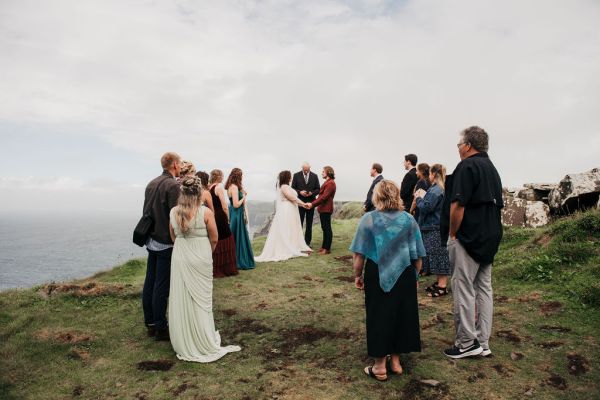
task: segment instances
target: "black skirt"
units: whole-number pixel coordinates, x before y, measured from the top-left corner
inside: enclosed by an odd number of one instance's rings
[[[415,271],[413,267],[409,267],[403,272],[390,292],[386,293],[380,288],[378,266],[372,260],[367,259],[364,276],[365,290],[367,345],[368,355],[372,357],[385,357],[386,355],[421,351],[421,346]]]

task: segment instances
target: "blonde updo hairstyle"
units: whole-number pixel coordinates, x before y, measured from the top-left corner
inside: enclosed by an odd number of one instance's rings
[[[181,231],[185,234],[190,231],[189,223],[194,216],[192,212],[200,207],[201,203],[202,186],[200,178],[193,176],[184,176],[181,180],[180,184],[181,188],[181,195],[179,196],[177,208],[175,210],[176,221]]]
[[[197,172],[193,163],[189,161],[184,160],[182,161],[181,162],[181,167],[180,176],[184,176],[193,175]]]
[[[400,189],[396,183],[390,180],[386,180],[384,179],[377,184],[374,190],[372,201],[375,207],[378,211],[394,211],[398,210],[400,211],[404,210],[403,203],[400,197]]]

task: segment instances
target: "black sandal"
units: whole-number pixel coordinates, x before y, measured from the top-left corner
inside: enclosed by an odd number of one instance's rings
[[[429,293],[428,296],[433,298],[442,297],[448,295],[448,292],[447,287],[438,287],[436,286],[435,290]]]
[[[373,372],[373,366],[369,366],[364,368],[363,372],[370,377],[378,381],[387,381],[388,377],[387,378],[387,373],[384,375],[378,375],[374,373]]]
[[[430,293],[436,291],[438,288],[438,282],[436,281],[431,285],[425,288],[425,291]]]

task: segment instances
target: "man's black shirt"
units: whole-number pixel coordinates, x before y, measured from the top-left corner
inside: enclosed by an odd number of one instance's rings
[[[483,264],[492,263],[499,246],[503,233],[500,210],[504,207],[502,196],[502,186],[500,177],[487,153],[481,152],[462,160],[457,166],[452,175],[446,180],[445,203],[442,212],[442,241],[447,240],[449,225],[450,204],[456,201],[460,205],[465,207],[463,220],[457,234],[457,238],[474,260]]]

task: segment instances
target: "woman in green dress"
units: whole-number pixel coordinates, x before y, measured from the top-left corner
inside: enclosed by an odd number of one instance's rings
[[[246,201],[247,193],[243,188],[242,181],[243,173],[241,169],[237,168],[233,168],[228,178],[225,186],[230,200],[229,210],[230,220],[230,227],[236,243],[236,256],[238,269],[246,270],[255,268],[255,262],[248,231],[246,225],[247,218],[246,207]]]
[[[229,346],[221,347],[221,340],[219,332],[215,330],[212,302],[213,286],[213,271],[212,252],[218,240],[218,232],[212,211],[201,204],[201,180],[194,176],[186,176],[180,182],[182,190],[177,206],[170,210],[170,233],[174,243],[171,266],[170,293],[168,315],[170,340],[178,358],[182,360],[205,363],[217,360],[230,352],[240,351],[240,346]]]

